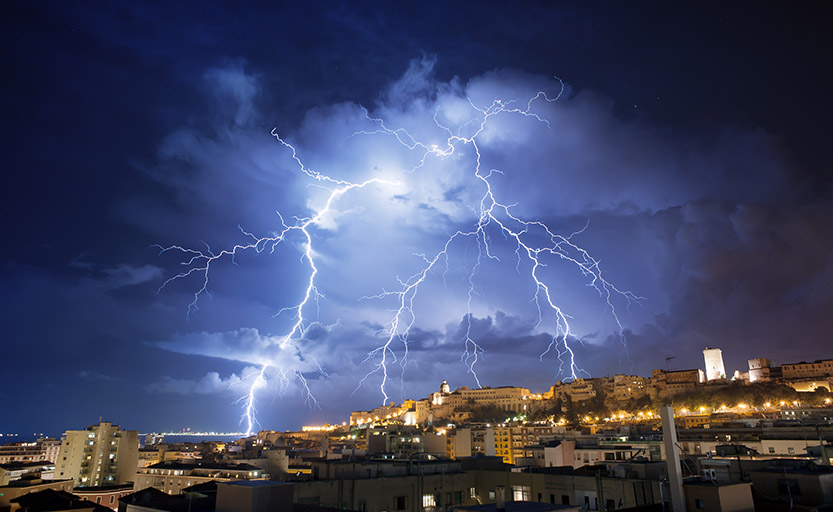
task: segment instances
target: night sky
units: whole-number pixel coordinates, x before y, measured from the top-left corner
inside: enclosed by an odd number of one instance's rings
[[[433,145],[446,140],[433,117],[460,131],[495,99],[527,101],[541,91],[559,100],[530,104],[543,121],[515,114],[494,115],[478,140],[484,171],[495,169],[492,192],[520,218],[543,222],[563,236],[584,229],[571,240],[593,254],[608,281],[645,299],[628,307],[620,295],[612,299],[624,328],[625,350],[609,307],[575,265],[552,257],[543,272],[554,300],[569,317],[577,363],[592,376],[632,373],[649,376],[652,368],[701,368],[703,347],[722,347],[727,370],[745,369],[749,357],[768,357],[778,364],[833,356],[833,189],[830,170],[833,40],[823,2],[762,4],[606,2],[550,3],[461,2],[272,4],[242,7],[234,3],[50,2],[6,1],[2,9],[2,192],[0,432],[59,432],[107,418],[139,431],[178,429],[240,430],[241,397],[265,360],[271,365],[256,396],[260,425],[274,430],[345,419],[348,412],[381,404],[381,372],[373,373],[354,391],[380,358],[365,360],[392,316],[390,299],[361,299],[396,287],[440,250],[450,234],[475,224],[483,184],[473,176],[473,147],[461,144],[449,158],[433,158],[412,173],[420,158],[389,135],[360,133],[377,129],[362,110]],[[493,230],[494,259],[480,256],[474,237],[453,244],[447,263],[429,273],[416,301],[406,365],[402,343],[394,344],[387,392],[393,400],[424,397],[446,379],[452,387],[477,384],[462,357],[466,330],[484,350],[475,368],[483,386],[518,385],[542,392],[563,375],[554,352],[542,356],[555,330],[546,310],[540,324],[527,262],[517,263],[512,244]],[[249,240],[240,229],[264,237],[320,209],[329,192],[300,170],[290,151],[270,134],[274,127],[308,168],[340,180],[392,179],[397,184],[367,187],[344,195],[311,231],[321,300],[306,308],[305,332],[282,349],[277,342],[292,324],[293,312],[276,313],[301,301],[310,272],[297,232],[273,251],[244,252],[213,264],[207,291],[188,314],[203,279],[197,275],[159,287],[183,268],[183,254],[160,253],[155,244],[218,251]],[[311,408],[295,371],[304,377],[321,408]]]

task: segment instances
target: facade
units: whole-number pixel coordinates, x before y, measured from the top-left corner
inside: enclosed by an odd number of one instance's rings
[[[626,375],[618,374],[613,376],[613,398],[618,402],[625,402],[629,400],[642,398],[647,395],[647,380],[643,377],[632,375]]]
[[[296,504],[336,508],[359,511],[363,510],[372,511],[385,510],[395,512],[438,512],[449,509],[446,507],[472,503],[469,475],[460,471],[459,465],[439,464],[419,464],[412,473],[408,468],[408,463],[398,465],[384,464],[374,470],[370,464],[361,466],[359,473],[349,474],[340,471],[338,478],[295,483],[294,498]]]
[[[819,360],[811,362],[803,362],[781,365],[782,378],[789,380],[798,379],[811,379],[819,377],[828,377],[833,376],[833,360]]]
[[[576,445],[575,441],[565,441],[551,441],[547,443],[535,446],[529,447],[530,457],[530,464],[536,467],[552,467],[573,466],[575,460],[575,449]]]
[[[812,466],[810,467],[784,467],[753,470],[749,472],[753,486],[757,489],[766,489],[769,496],[801,506],[812,507],[833,503],[833,469],[829,466]]]
[[[514,464],[521,459],[532,457],[531,447],[553,440],[563,429],[551,426],[535,426],[506,425],[494,427],[495,450],[494,454],[502,458],[505,463]]]
[[[750,383],[761,382],[766,382],[770,381],[772,377],[771,370],[772,364],[770,360],[765,358],[748,359],[748,379]]]
[[[445,435],[429,433],[421,433],[415,429],[411,428],[397,431],[381,432],[368,432],[367,441],[367,454],[391,454],[398,458],[407,458],[414,454],[425,453],[443,457],[448,449]]]
[[[50,463],[28,462],[13,462],[15,463],[0,464],[0,486],[4,486],[8,485],[12,482],[24,479],[35,479],[51,480],[54,476],[54,464]]]
[[[388,405],[384,405],[369,411],[355,411],[351,413],[350,420],[350,425],[357,425],[370,424],[392,420],[399,418],[405,423],[409,423],[406,419],[406,414],[416,406],[414,400],[407,400],[397,407],[396,402],[392,402]]]
[[[659,481],[631,478],[617,478],[598,475],[551,473],[544,469],[539,472],[524,473],[482,470],[470,471],[470,492],[473,488],[473,498],[479,503],[494,503],[499,486],[506,488],[506,501],[521,501],[567,505],[577,505],[587,510],[610,510],[656,504],[662,502],[662,498]]]
[[[99,487],[80,487],[73,490],[73,494],[84,500],[109,508],[113,510],[117,510],[119,500],[133,492],[133,483]]]
[[[72,479],[76,486],[96,486],[121,484],[133,481],[138,463],[138,432],[123,430],[117,425],[107,422],[101,422],[97,425],[93,425],[84,430],[66,431],[62,438],[59,456],[56,462],[55,477],[59,479]]]
[[[722,350],[718,348],[707,348],[703,350],[705,366],[705,373],[706,381],[712,381],[726,378],[726,374],[722,356]]]
[[[649,394],[652,399],[657,398],[666,398],[681,393],[694,390],[705,381],[705,376],[703,371],[699,369],[667,371],[660,369],[654,369],[652,373],[651,383],[649,389]]]
[[[684,491],[687,510],[693,512],[700,510],[712,512],[755,512],[751,484],[747,482],[731,483],[719,483],[711,481],[701,481],[699,482],[688,482],[684,484]]]
[[[12,507],[17,507],[16,503],[11,502],[27,494],[32,494],[47,490],[57,491],[69,493],[73,490],[73,482],[70,480],[54,480],[46,481],[38,480],[28,481],[25,485],[8,485],[0,486],[0,510],[8,510]]]
[[[7,444],[0,447],[0,464],[16,462],[56,462],[60,448],[61,442],[55,439],[49,438],[41,438],[34,442],[23,442]]]
[[[162,462],[146,468],[139,468],[135,476],[134,491],[139,491],[149,487],[153,487],[169,494],[178,494],[184,489],[194,485],[211,481],[225,482],[230,481],[261,480],[267,479],[269,475],[260,468],[249,464],[211,464],[207,463],[197,464],[186,464],[175,462]]]
[[[242,482],[225,482],[217,485],[216,503],[215,512],[272,512],[278,510],[292,510],[293,500],[293,485],[288,483],[267,481],[246,481]]]

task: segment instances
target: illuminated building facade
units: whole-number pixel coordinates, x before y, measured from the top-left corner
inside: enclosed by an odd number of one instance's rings
[[[718,348],[711,348],[707,347],[703,352],[705,364],[705,371],[706,381],[710,381],[727,378],[722,357],[722,350]]]
[[[76,430],[66,431],[62,438],[59,458],[56,462],[55,475],[57,479],[73,479],[76,486],[96,486],[120,484],[133,481],[138,463],[138,432],[125,430],[109,422],[101,422],[97,425],[93,425],[84,430]]]
[[[811,362],[803,362],[781,365],[783,379],[803,379],[823,377],[833,376],[833,360],[818,360]]]
[[[640,398],[647,395],[647,380],[643,377],[632,375],[626,375],[618,374],[613,376],[613,397],[617,402],[621,402]]]
[[[754,358],[748,360],[748,378],[750,383],[761,382],[768,382],[771,378],[771,371],[770,371],[772,364],[770,360],[765,358]]]
[[[9,444],[0,446],[0,464],[5,464],[15,462],[56,462],[60,449],[61,442],[55,439],[47,438],[41,438],[34,442],[22,442]]]

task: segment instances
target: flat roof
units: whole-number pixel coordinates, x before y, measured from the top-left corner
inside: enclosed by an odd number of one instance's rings
[[[256,487],[279,486],[290,486],[294,484],[292,482],[288,482],[265,480],[248,480],[246,481],[237,481],[221,482],[217,482],[218,486],[221,485],[242,486],[245,487]]]

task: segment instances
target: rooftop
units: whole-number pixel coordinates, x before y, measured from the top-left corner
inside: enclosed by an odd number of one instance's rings
[[[505,503],[504,508],[505,512],[539,512],[562,511],[575,511],[580,510],[579,505],[566,505],[542,503],[536,502],[510,501]],[[465,506],[456,506],[455,510],[465,511],[490,512],[498,512],[497,504],[488,504]]]

